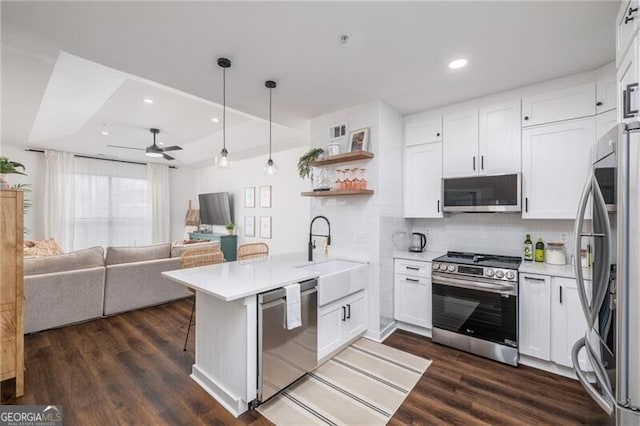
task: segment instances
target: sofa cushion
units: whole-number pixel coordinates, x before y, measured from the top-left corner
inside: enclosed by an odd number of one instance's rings
[[[104,266],[104,249],[98,246],[90,248],[59,255],[40,257],[32,257],[24,259],[24,272],[25,276],[66,271],[85,269]]]
[[[24,257],[39,256],[46,256],[59,255],[64,253],[64,252],[54,239],[48,239],[44,240],[39,240],[35,241],[27,240],[24,241]]]
[[[170,243],[163,243],[149,246],[129,247],[107,247],[106,254],[106,265],[120,264],[125,263],[136,262],[159,259],[168,258],[170,257],[171,245]]]
[[[216,241],[210,241],[206,242],[174,243],[171,248],[171,258],[180,257],[185,250],[189,249],[212,248],[219,248],[220,244]]]

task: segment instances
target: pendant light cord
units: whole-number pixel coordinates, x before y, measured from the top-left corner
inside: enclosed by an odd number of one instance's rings
[[[272,151],[272,92],[273,88],[270,88],[269,91],[269,159],[271,159]]]
[[[223,68],[223,149],[227,150],[226,149],[226,68]]]

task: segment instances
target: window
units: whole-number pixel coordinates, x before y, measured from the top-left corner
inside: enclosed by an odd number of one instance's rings
[[[74,250],[94,246],[129,246],[144,245],[149,243],[149,233],[147,223],[147,200],[146,195],[147,181],[144,175],[144,168],[138,166],[143,176],[120,176],[124,173],[110,172],[114,175],[105,175],[103,170],[100,174],[89,173],[85,170],[75,173],[74,240]]]

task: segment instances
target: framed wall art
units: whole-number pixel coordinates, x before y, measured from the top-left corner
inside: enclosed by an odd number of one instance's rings
[[[349,151],[350,152],[367,151],[368,146],[369,132],[369,128],[364,128],[356,130],[350,132],[348,141]]]
[[[271,190],[271,185],[267,185],[263,186],[260,186],[259,196],[260,198],[260,207],[263,208],[268,208],[272,207]]]
[[[244,221],[244,236],[249,237],[255,237],[255,216],[245,216]]]
[[[244,204],[245,208],[254,208],[255,206],[255,187],[245,187],[244,194]]]
[[[271,216],[261,216],[260,219],[260,238],[271,239],[272,237],[271,220]]]

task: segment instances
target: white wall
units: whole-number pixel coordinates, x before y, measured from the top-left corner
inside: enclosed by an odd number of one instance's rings
[[[192,205],[197,206],[198,202],[197,198],[196,181],[197,169],[186,167],[182,167],[175,169],[170,169],[170,202],[171,206],[170,217],[170,237],[171,241],[183,240],[184,236],[185,217],[188,209],[188,202],[192,199]]]
[[[213,166],[196,169],[196,183],[197,193],[219,192],[228,191],[234,196],[234,220],[237,225],[238,244],[261,241],[269,245],[271,254],[276,254],[306,251],[308,237],[309,217],[309,199],[301,196],[301,192],[309,190],[310,184],[308,180],[302,180],[297,174],[297,164],[300,157],[309,150],[308,146],[274,153],[272,157],[280,171],[274,176],[265,176],[263,168],[267,156],[261,156],[234,162],[229,169],[219,169]],[[263,185],[272,185],[272,208],[259,208],[259,187]],[[272,239],[259,239],[259,226],[260,216],[272,216]],[[256,208],[244,208],[244,187],[256,187]],[[256,238],[244,237],[244,216],[255,216]],[[232,159],[233,151],[230,155]]]

